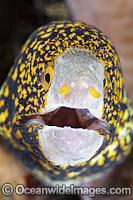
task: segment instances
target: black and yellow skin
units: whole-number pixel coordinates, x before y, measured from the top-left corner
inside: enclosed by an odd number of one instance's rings
[[[133,120],[131,108],[125,91],[120,63],[117,53],[111,41],[99,30],[93,26],[81,22],[61,21],[57,21],[41,27],[36,30],[28,39],[21,50],[16,59],[13,66],[10,71],[7,78],[0,89],[0,135],[2,140],[8,145],[9,149],[13,151],[16,156],[19,157],[27,168],[44,183],[48,185],[54,185],[58,183],[72,183],[79,184],[85,181],[89,181],[111,169],[123,160],[130,152],[132,145]],[[108,129],[100,129],[99,133],[104,136],[104,143],[89,161],[73,166],[68,166],[64,167],[56,165],[47,159],[41,151],[38,136],[38,129],[40,129],[44,126],[37,122],[27,123],[26,120],[37,114],[40,115],[43,107],[45,109],[47,102],[47,96],[54,74],[54,67],[57,57],[66,51],[72,48],[85,49],[99,61],[101,62],[104,67],[104,95],[102,119],[100,119],[108,125]],[[48,72],[49,76],[48,81],[46,75]]]

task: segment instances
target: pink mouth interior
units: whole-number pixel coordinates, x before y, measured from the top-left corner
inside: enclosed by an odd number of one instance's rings
[[[74,109],[63,107],[62,107],[57,110],[53,112],[46,114],[42,116],[45,123],[46,124],[50,126],[54,126],[61,127],[68,126],[72,128],[76,128],[91,129],[96,130],[94,129],[102,128],[100,121],[100,120],[94,117],[90,119],[85,119],[78,116],[76,110],[78,110],[79,109]]]

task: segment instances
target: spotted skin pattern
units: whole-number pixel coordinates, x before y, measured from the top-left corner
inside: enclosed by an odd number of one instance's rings
[[[111,41],[99,30],[93,26],[81,22],[63,21],[57,21],[41,27],[36,30],[28,39],[22,48],[15,61],[13,66],[10,71],[7,78],[3,84],[0,91],[0,135],[12,152],[20,158],[26,167],[45,184],[52,185],[59,183],[72,183],[79,184],[84,181],[90,181],[105,172],[112,168],[123,160],[129,153],[131,149],[131,145],[133,128],[133,122],[132,111],[124,87],[121,68],[117,53]],[[74,48],[85,49],[92,55],[100,61],[104,67],[104,98],[102,118],[108,125],[109,129],[105,131],[101,130],[98,132],[103,135],[105,142],[102,146],[89,161],[75,166],[70,166],[64,167],[60,166],[56,166],[45,157],[40,150],[40,147],[38,135],[38,129],[42,129],[43,125],[36,123],[25,124],[25,119],[35,115],[36,113],[41,114],[42,108],[45,109],[47,102],[47,96],[54,73],[54,66],[56,62],[57,56],[64,53],[67,49]],[[49,84],[45,79],[47,72],[50,74]]]

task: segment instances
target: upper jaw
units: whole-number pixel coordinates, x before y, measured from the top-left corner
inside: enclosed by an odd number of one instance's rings
[[[103,65],[93,56],[89,54],[87,50],[75,49],[71,49],[64,54],[60,56],[55,63],[54,70],[54,74],[49,90],[47,94],[47,103],[45,109],[46,110],[42,110],[41,114],[45,114],[55,110],[61,107],[65,107],[77,109],[88,109],[92,115],[99,119],[101,119],[103,111],[103,107],[104,91],[103,92],[104,69]]]

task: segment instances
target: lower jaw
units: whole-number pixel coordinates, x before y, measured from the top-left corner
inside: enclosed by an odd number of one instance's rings
[[[64,128],[54,126],[50,126],[44,125],[43,129],[41,129],[38,131],[40,147],[42,152],[49,161],[53,162],[56,166],[60,165],[64,167],[69,166],[67,165],[74,166],[80,164],[89,160],[102,145],[103,143],[104,137],[97,132],[97,131],[79,128],[64,127]]]

